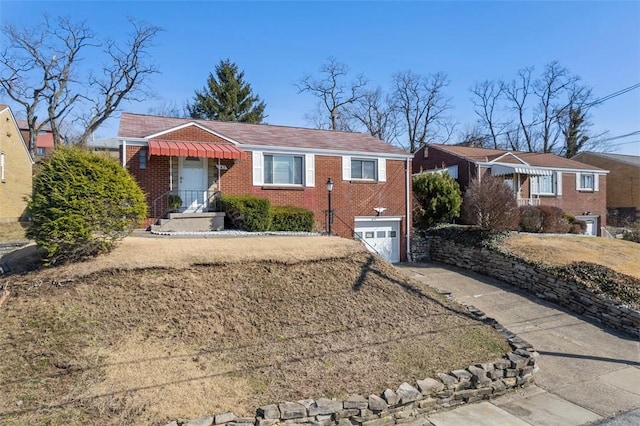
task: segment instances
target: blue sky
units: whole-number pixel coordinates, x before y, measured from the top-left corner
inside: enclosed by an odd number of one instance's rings
[[[87,22],[99,36],[117,39],[126,36],[129,16],[164,28],[151,51],[160,72],[148,82],[159,97],[142,103],[123,105],[125,111],[147,113],[151,107],[173,102],[180,104],[192,100],[195,90],[201,90],[219,60],[229,58],[243,70],[254,91],[267,103],[267,123],[280,125],[309,126],[304,116],[313,109],[315,99],[307,94],[299,94],[294,84],[306,73],[314,73],[330,55],[349,65],[353,73],[363,73],[374,84],[387,88],[394,72],[408,70],[422,74],[445,72],[451,81],[446,91],[454,107],[449,113],[463,128],[475,121],[469,88],[477,81],[488,79],[513,79],[520,68],[531,65],[540,71],[549,62],[557,60],[593,88],[596,97],[602,97],[640,82],[640,1],[623,2],[567,1],[562,2],[518,1],[487,2],[483,1],[342,2],[332,1],[317,2],[123,1],[0,1],[0,21],[18,26],[32,25],[45,11],[52,16],[67,16]],[[640,130],[640,88],[602,103],[592,114],[593,130],[597,132],[608,130],[611,137]],[[640,155],[640,138],[640,134],[610,142],[609,151]],[[117,132],[117,120],[112,120],[95,136],[112,138]]]

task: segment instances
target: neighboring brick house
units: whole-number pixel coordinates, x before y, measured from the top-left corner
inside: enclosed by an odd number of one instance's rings
[[[49,127],[45,126],[40,130],[36,139],[36,146],[34,152],[36,161],[40,160],[53,151],[54,147],[53,133]],[[29,138],[29,128],[26,120],[17,120],[18,126],[25,142],[28,144]]]
[[[606,196],[609,215],[609,224],[621,226],[630,222],[640,221],[640,156],[605,153],[583,152],[573,157],[574,160],[587,164],[609,170],[607,181],[607,191]]]
[[[27,148],[11,110],[7,105],[0,105],[0,222],[14,222],[24,220],[27,203],[26,199],[32,194],[32,178],[33,162]]]
[[[450,175],[456,179],[464,192],[474,177],[489,174],[496,176],[502,176],[513,189],[519,205],[538,205],[559,207],[565,212],[587,222],[587,234],[599,236],[601,227],[606,226],[606,216],[607,170],[548,153],[534,153],[471,147],[454,145],[429,144],[416,152],[413,161],[413,173],[446,168]]]
[[[314,211],[316,231],[327,230],[328,193],[326,182],[332,180],[333,233],[350,239],[355,235],[364,239],[366,246],[392,262],[406,260],[410,226],[406,219],[410,216],[411,184],[411,154],[365,134],[289,127],[175,118],[123,113],[120,120],[118,136],[123,164],[136,179],[146,193],[151,222],[166,216],[167,199],[171,195],[180,195],[182,214],[197,214],[211,209],[212,199],[220,194],[229,195],[249,194],[268,198],[273,205],[294,205]]]

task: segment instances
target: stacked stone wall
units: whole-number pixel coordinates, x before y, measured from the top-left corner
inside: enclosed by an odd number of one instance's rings
[[[482,312],[470,306],[470,311],[480,319],[492,325],[505,336],[513,350],[497,361],[472,365],[466,368],[438,374],[434,377],[418,380],[413,384],[404,381],[397,389],[387,389],[380,393],[367,396],[359,395],[351,395],[343,400],[324,398],[289,401],[259,407],[253,417],[239,417],[230,412],[188,420],[173,420],[165,426],[208,426],[215,425],[238,426],[312,425],[319,426],[383,426],[400,425],[414,422],[417,418],[465,404],[493,398],[504,394],[512,389],[532,383],[538,370],[537,363],[539,355],[530,344],[502,327],[494,320],[485,317]]]
[[[412,252],[415,261],[432,261],[444,263],[492,277],[524,290],[536,296],[565,307],[594,321],[621,331],[635,337],[640,337],[640,312],[629,307],[614,302],[579,283],[558,277],[554,272],[520,258],[483,247],[471,247],[437,236],[427,236],[415,235],[412,244]]]

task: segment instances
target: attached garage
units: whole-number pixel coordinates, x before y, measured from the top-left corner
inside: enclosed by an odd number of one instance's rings
[[[356,217],[354,229],[356,238],[361,240],[369,251],[378,255],[389,262],[396,263],[400,261],[400,237],[401,239],[400,226],[403,217],[381,216],[374,216],[372,217]]]

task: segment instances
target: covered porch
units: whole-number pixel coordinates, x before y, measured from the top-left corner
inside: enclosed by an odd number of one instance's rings
[[[156,194],[152,201],[150,215],[157,220],[155,228],[160,230],[183,231],[197,231],[220,230],[224,228],[224,214],[221,210],[220,201],[224,174],[238,162],[247,158],[247,153],[233,144],[205,143],[155,139],[148,142],[148,158],[155,156],[168,157],[168,169],[163,172],[168,174],[168,187],[166,191]]]
[[[524,165],[500,164],[493,164],[490,168],[492,176],[502,176],[506,184],[513,189],[519,207],[524,206],[539,206],[542,189],[550,193],[556,193],[555,185],[558,183],[554,182],[552,170],[543,168]],[[548,179],[549,188],[540,188],[539,177],[543,177],[544,185]]]

